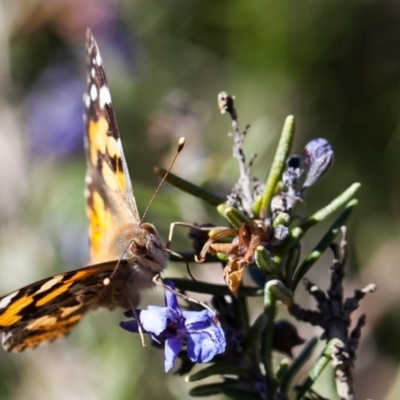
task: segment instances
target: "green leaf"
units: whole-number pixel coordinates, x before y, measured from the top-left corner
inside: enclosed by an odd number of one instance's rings
[[[302,247],[301,243],[297,242],[290,250],[289,253],[286,258],[285,265],[285,283],[291,288],[290,284],[294,273],[298,267],[299,259],[300,261]]]
[[[298,391],[297,395],[296,400],[301,400],[302,398],[317,380],[325,368],[332,359],[332,353],[334,350],[335,346],[341,343],[339,339],[334,338],[328,342],[318,359],[317,359],[304,382],[298,387]]]
[[[299,267],[295,273],[292,284],[292,290],[295,290],[298,284],[314,264],[322,255],[325,251],[335,239],[340,231],[341,227],[345,225],[353,210],[358,205],[358,201],[356,199],[352,199],[345,207],[345,208],[318,243],[305,259]]]
[[[277,386],[280,387],[285,375],[286,377],[289,370],[290,364],[290,360],[287,358],[283,358],[279,363],[275,371],[275,378]]]
[[[290,115],[286,119],[283,128],[278,146],[266,181],[264,192],[261,197],[254,203],[253,210],[254,214],[262,219],[266,219],[271,200],[275,193],[276,186],[280,179],[285,168],[287,159],[290,153],[294,135],[295,125],[294,117]]]
[[[315,348],[318,343],[318,338],[314,337],[306,343],[298,357],[293,361],[288,370],[282,381],[280,388],[280,392],[287,395],[290,387],[290,385],[295,376],[310,358]]]
[[[293,302],[293,294],[290,289],[289,289],[280,281],[275,279],[267,282],[265,286],[265,291],[268,292],[272,293],[274,296],[288,307],[292,306]],[[268,298],[264,297],[264,305],[265,307],[265,302]]]
[[[251,222],[251,219],[244,214],[244,213],[233,207],[229,206],[228,206],[224,203],[219,205],[218,204],[217,210],[221,216],[222,216],[227,219],[230,224],[235,228],[238,229],[242,224],[247,222]]]
[[[179,177],[173,173],[169,172],[165,179],[167,182],[183,191],[192,195],[205,201],[209,204],[216,207],[217,206],[225,201],[225,198],[221,197],[210,192]],[[157,175],[163,178],[167,173],[166,169],[157,166],[152,169]]]
[[[234,364],[229,364],[218,362],[213,364],[185,377],[185,382],[194,382],[202,380],[214,375],[233,375],[240,376],[244,372],[242,368],[238,365]]]
[[[258,246],[255,251],[255,261],[257,266],[271,278],[279,278],[280,276],[280,271],[277,266],[267,252],[267,250],[262,246]]]
[[[328,218],[332,214],[338,210],[351,200],[361,185],[358,183],[354,183],[326,206],[322,208],[310,216],[304,219],[295,227],[290,230],[290,237],[287,243],[286,243],[277,251],[277,255],[273,258],[276,263],[281,263],[284,255],[288,252],[290,248],[300,240],[310,228]]]
[[[236,400],[260,400],[260,396],[256,393],[255,389],[251,390],[247,390],[240,386],[245,386],[240,381],[233,379],[227,379],[226,377],[224,382],[199,386],[190,390],[189,395],[193,397],[198,397],[209,396],[223,393],[231,399]]]
[[[224,295],[232,295],[232,294],[226,285],[220,285],[214,284],[198,281],[194,281],[183,278],[178,278],[168,277],[167,279],[175,283],[176,287],[181,290],[186,291],[209,294],[226,296]],[[243,297],[259,297],[264,295],[263,289],[251,287],[244,287],[242,286],[239,291],[238,298]],[[222,275],[222,268],[221,273]]]
[[[255,348],[256,348],[265,329],[268,321],[268,317],[266,313],[261,313],[257,318],[251,327],[248,334],[245,339],[243,347],[245,353]]]
[[[338,196],[333,200],[326,206],[319,210],[309,217],[301,221],[298,226],[302,231],[306,232],[310,228],[320,222],[326,219],[331,215],[342,207],[351,200],[362,184],[358,183],[354,183],[347,189]]]
[[[266,316],[266,326],[264,330],[261,345],[261,358],[268,378],[272,379],[273,375],[272,358],[273,337],[274,327],[274,322],[276,310],[276,299],[274,294],[270,289],[270,285],[267,283],[265,286],[264,303],[264,313]]]

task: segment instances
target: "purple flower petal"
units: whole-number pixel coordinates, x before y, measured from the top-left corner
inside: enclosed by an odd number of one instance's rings
[[[199,312],[195,311],[183,311],[183,316],[185,319],[185,324],[189,330],[193,330],[202,329],[206,328],[212,324],[215,318],[215,314],[208,310],[204,310]]]
[[[186,326],[188,330],[187,343],[187,350],[189,358],[193,361],[202,363],[210,361],[216,355],[223,352],[225,350],[226,342],[224,333],[218,321],[215,320],[215,316],[210,311],[206,310],[197,314],[203,314],[203,318],[201,321],[193,319],[190,324],[188,320]]]
[[[120,326],[124,329],[131,332],[136,333],[138,332],[138,325],[136,320],[132,320],[128,321],[124,321],[120,322]]]
[[[306,178],[303,184],[303,190],[311,186],[319,180],[328,170],[333,163],[334,157],[334,152],[332,147],[329,142],[325,139],[321,138],[317,138],[312,140],[306,144],[303,153],[303,161],[305,165],[306,169]]]
[[[170,338],[166,340],[165,345],[164,358],[164,362],[165,372],[168,372],[173,366],[175,362],[177,356],[182,348],[183,343],[181,339],[174,338]]]
[[[180,312],[180,308],[178,303],[177,296],[173,292],[166,290],[165,290],[164,294],[165,304],[166,306],[171,308]],[[173,282],[171,281],[165,281],[164,284],[168,286],[173,290],[175,290],[175,286]]]
[[[140,320],[143,327],[147,332],[150,332],[157,336],[162,334],[170,324],[176,324],[181,316],[178,312],[170,308],[154,306],[149,306],[147,310],[142,310],[140,317]]]
[[[194,362],[203,363],[210,361],[215,355],[219,353],[217,350],[217,346],[215,346],[215,341],[212,339],[213,338],[205,333],[198,332],[200,333],[193,333],[188,337],[187,346],[187,353],[190,360]]]
[[[225,350],[226,342],[224,333],[214,313],[208,310],[204,310],[199,312],[191,311],[181,311],[175,294],[167,290],[165,296],[165,300],[167,307],[150,306],[145,310],[137,310],[143,330],[159,343],[165,343],[165,371],[168,372],[173,366],[177,356],[185,344],[189,358],[193,361],[198,362],[208,362],[217,354],[221,353]],[[138,332],[138,322],[134,320],[120,323],[122,327],[132,332]],[[172,282],[169,286],[174,289]]]

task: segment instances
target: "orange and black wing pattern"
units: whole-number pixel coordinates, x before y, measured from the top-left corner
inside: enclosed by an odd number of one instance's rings
[[[92,33],[88,30],[86,39],[87,75],[87,90],[84,96],[85,114],[85,146],[88,168],[87,166],[86,183],[87,213],[89,220],[90,253],[92,261],[107,261],[110,255],[106,253],[108,248],[106,244],[120,227],[127,222],[139,224],[140,220],[117,125],[111,101],[111,97],[99,49]]]
[[[57,275],[29,285],[0,298],[0,332],[2,332],[2,344],[5,350],[18,352],[27,349],[32,349],[40,345],[66,336],[75,326],[89,309],[95,306],[97,297],[100,291],[104,289],[104,279],[110,276],[115,267],[115,261],[84,268]]]

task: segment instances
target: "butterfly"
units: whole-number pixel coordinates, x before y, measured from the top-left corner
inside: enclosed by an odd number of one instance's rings
[[[114,113],[102,59],[96,41],[89,29],[86,36],[87,89],[84,95],[85,150],[87,161],[86,185],[85,194],[87,202],[86,210],[89,221],[90,261],[89,266],[47,278],[31,284],[0,298],[0,330],[3,348],[8,351],[19,352],[67,336],[88,311],[101,307],[111,309],[118,307],[134,310],[139,303],[141,290],[154,286],[153,278],[167,267],[168,253],[154,226],[149,223],[141,223]]]

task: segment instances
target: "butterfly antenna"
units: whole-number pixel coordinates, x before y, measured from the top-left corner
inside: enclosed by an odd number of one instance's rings
[[[149,208],[158,192],[172,168],[179,154],[182,150],[185,144],[185,138],[181,137],[178,142],[178,146],[174,156],[170,165],[167,171],[164,175],[156,189],[153,194],[142,216],[140,223],[142,223],[149,209]]]
[[[170,165],[167,171],[157,187],[146,208],[141,219],[140,224],[142,223],[147,213],[149,208],[153,201],[160,188],[164,182],[168,174],[171,170],[179,154],[183,148],[185,144],[185,138],[181,137],[178,142],[178,146],[174,156]],[[130,247],[133,241],[131,240],[124,251],[121,256],[118,260],[116,265],[111,275],[103,280],[103,285],[108,286],[111,282],[121,263],[123,257]],[[176,256],[179,256],[178,253],[173,252],[170,250],[167,251]]]
[[[134,240],[130,240],[124,251],[118,260],[116,265],[113,271],[109,277],[107,277],[103,280],[103,284],[104,286],[108,286],[113,278],[116,272],[119,267],[124,256],[125,255],[132,244]]]

